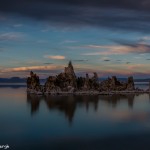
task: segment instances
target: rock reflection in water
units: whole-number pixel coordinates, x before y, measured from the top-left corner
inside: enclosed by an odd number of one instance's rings
[[[119,101],[120,102],[122,100],[126,100],[128,102],[128,106],[129,108],[133,108],[134,100],[134,99],[136,95],[134,94],[125,95],[121,95],[117,94],[118,95],[106,96],[99,96],[100,100],[105,100],[107,103],[112,104],[112,107],[116,107]]]
[[[31,112],[32,116],[35,112],[37,112],[40,106],[40,102],[44,100],[49,110],[57,110],[64,113],[70,123],[72,122],[76,109],[78,106],[85,107],[87,111],[90,105],[94,106],[94,110],[97,111],[98,107],[98,103],[100,103],[100,101],[103,101],[109,104],[111,104],[112,107],[117,107],[118,102],[123,101],[121,100],[127,101],[128,105],[129,108],[133,108],[135,96],[136,96],[135,94],[123,95],[102,96],[94,95],[96,96],[41,96],[29,94],[27,96],[27,101],[31,106]],[[78,105],[81,104],[83,105]]]

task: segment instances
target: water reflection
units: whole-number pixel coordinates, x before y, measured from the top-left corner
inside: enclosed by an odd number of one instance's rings
[[[116,108],[118,103],[121,101],[125,101],[128,103],[128,107],[131,109],[133,109],[135,96],[139,96],[134,94],[125,95],[121,95],[103,96],[42,96],[34,95],[30,94],[32,95],[27,95],[27,101],[30,105],[31,109],[31,115],[33,115],[39,110],[40,104],[43,100],[46,103],[47,107],[50,111],[55,110],[64,113],[70,123],[72,122],[77,107],[85,107],[87,112],[89,108],[89,107],[93,107],[96,112],[97,110],[99,105],[97,104],[103,101],[105,103],[109,104],[112,108]]]
[[[128,106],[129,108],[133,108],[133,107],[135,96],[139,96],[136,94],[130,94],[128,95],[119,95],[105,96],[100,96],[100,100],[105,100],[107,103],[112,104],[112,107],[116,107],[118,103],[122,100],[124,100],[128,102]]]
[[[14,149],[62,149],[82,149],[90,150],[103,149],[107,150],[114,149],[132,149],[132,150],[140,148],[146,149],[150,141],[150,109],[149,94],[135,95],[136,94],[125,95],[99,96],[48,96],[26,95],[26,88],[15,89],[1,88],[0,93],[1,100],[0,111],[1,124],[0,127],[0,141],[3,143],[8,143]],[[30,115],[31,111],[32,118]]]

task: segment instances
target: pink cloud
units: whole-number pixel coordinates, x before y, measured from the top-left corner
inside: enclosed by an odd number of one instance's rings
[[[1,73],[12,72],[18,72],[26,71],[30,70],[28,71],[33,70],[54,70],[58,69],[63,68],[63,66],[59,66],[52,65],[48,66],[35,66],[25,67],[21,67],[9,68],[1,69]]]
[[[65,59],[65,56],[59,55],[46,55],[43,57],[50,59],[63,60]]]
[[[87,56],[98,55],[116,55],[120,54],[120,55],[124,54],[133,53],[149,53],[150,51],[150,46],[143,44],[138,44],[135,46],[123,45],[119,46],[121,45],[113,45],[109,46],[105,45],[104,46],[100,45],[92,45],[82,46],[89,49],[97,49],[101,51],[99,51],[87,53],[82,54],[85,55],[89,55]]]

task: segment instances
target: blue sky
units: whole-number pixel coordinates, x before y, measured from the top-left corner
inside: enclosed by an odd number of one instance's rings
[[[74,4],[69,4],[73,11],[71,17],[65,13],[61,15],[59,12],[68,10],[68,6],[66,10],[66,4],[64,1],[64,5],[58,5],[59,1],[57,4],[57,14],[54,10],[50,17],[44,16],[44,9],[42,9],[43,18],[41,18],[40,9],[35,5],[36,11],[40,11],[34,16],[32,12],[30,17],[26,12],[29,10],[25,9],[23,14],[19,10],[21,9],[11,7],[0,11],[0,77],[11,77],[15,76],[24,77],[28,76],[30,70],[35,71],[42,79],[51,75],[60,73],[67,64],[69,60],[72,60],[76,73],[80,75],[84,76],[86,72],[91,73],[97,71],[100,77],[105,77],[113,75],[124,77],[132,75],[136,78],[145,78],[149,77],[150,69],[150,34],[149,30],[150,24],[148,19],[150,15],[149,12],[144,12],[135,8],[130,9],[126,8],[119,8],[122,6],[117,6],[118,8],[112,6],[109,10],[106,6],[102,8],[95,8],[95,6],[89,7],[90,5],[79,7]],[[49,10],[44,3],[42,3],[46,10],[49,11]],[[1,4],[5,6],[5,2]],[[38,14],[40,17],[37,18]]]

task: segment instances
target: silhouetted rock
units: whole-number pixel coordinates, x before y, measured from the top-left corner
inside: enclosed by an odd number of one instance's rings
[[[127,82],[119,82],[116,76],[112,76],[112,78],[107,78],[109,79],[102,81],[100,84],[99,81],[98,76],[96,72],[92,73],[94,74],[93,77],[90,78],[88,74],[88,72],[85,77],[76,77],[72,63],[71,64],[71,60],[66,68],[65,66],[64,72],[61,73],[55,76],[49,76],[43,87],[40,84],[39,78],[36,74],[31,71],[30,73],[30,77],[27,78],[27,91],[30,93],[43,94],[41,93],[54,94],[74,93],[81,94],[98,94],[101,92],[108,92],[106,93],[113,91],[134,91],[132,90],[139,91],[139,90],[135,90],[134,83],[133,77],[129,77]]]
[[[49,76],[45,84],[44,89],[45,92],[60,92],[61,90],[59,86],[60,85],[56,85],[58,84],[57,81],[57,77],[53,76]]]
[[[100,83],[100,87],[102,91],[128,91],[126,90],[130,91],[135,89],[134,86],[134,84],[133,77],[129,77],[127,83],[118,81],[116,77],[116,76],[111,77],[113,78],[108,78],[108,79],[103,81],[103,82]]]
[[[30,77],[27,78],[27,86],[28,92],[33,93],[38,92],[42,92],[42,88],[40,84],[39,77],[40,76],[38,76],[31,71],[30,73]]]
[[[74,92],[74,91],[77,87],[76,75],[75,75],[73,67],[71,61],[70,61],[67,68],[66,66],[64,72],[65,73],[61,73],[56,76],[50,76],[47,80],[45,84],[45,91],[49,93],[50,92]]]
[[[133,77],[131,76],[132,77],[128,77],[127,88],[127,90],[135,90]]]
[[[83,89],[85,90],[89,90],[90,88],[90,81],[89,76],[90,75],[86,74],[86,77],[83,82],[84,82],[84,85]]]
[[[98,90],[99,89],[99,85],[98,76],[96,72],[93,73],[94,75],[91,80],[92,80],[91,84],[91,88],[95,90]]]

